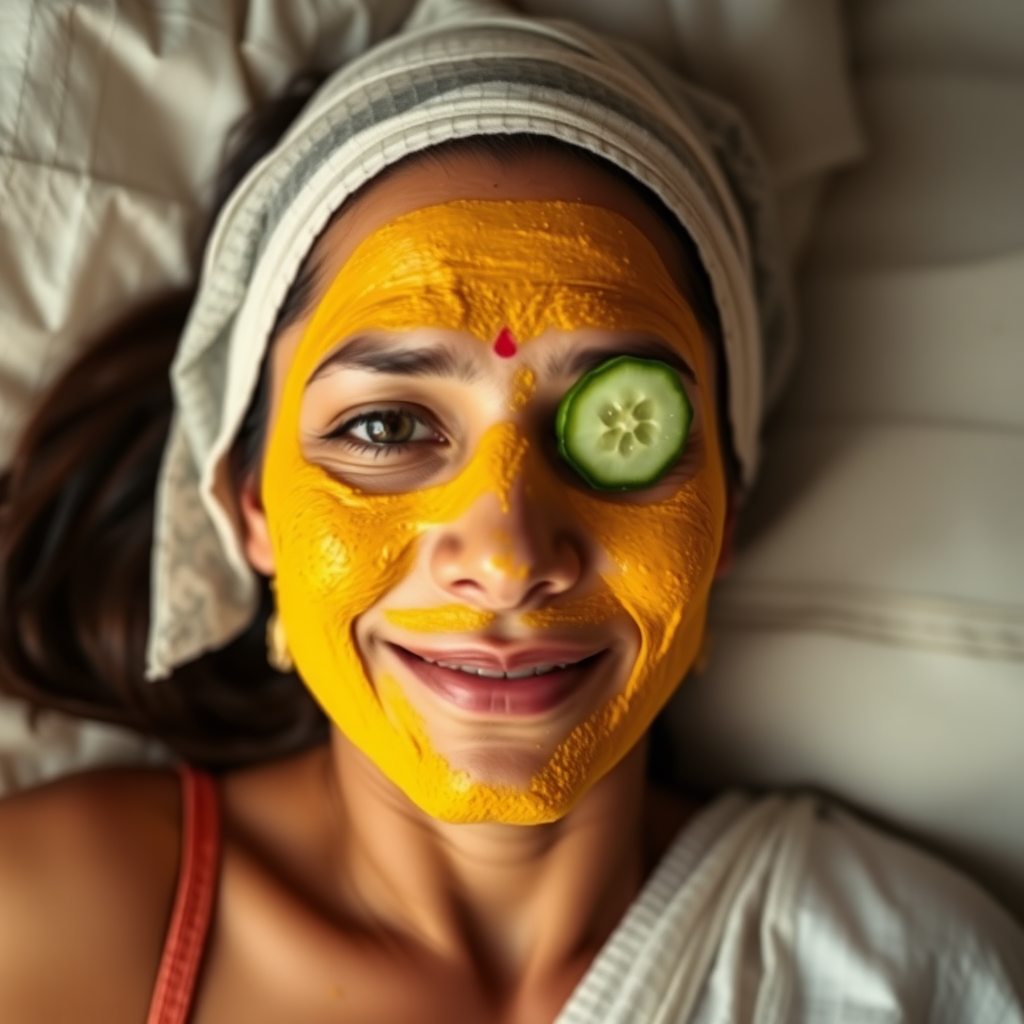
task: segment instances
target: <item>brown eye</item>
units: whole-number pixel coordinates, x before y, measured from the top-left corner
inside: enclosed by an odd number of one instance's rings
[[[391,410],[380,413],[371,414],[364,420],[363,425],[366,437],[370,442],[384,444],[394,444],[407,442],[413,438],[418,421],[408,413],[398,410]]]
[[[348,420],[324,438],[339,441],[357,448],[375,449],[377,455],[387,453],[388,449],[418,442],[442,442],[444,438],[422,417],[404,408],[382,408],[362,413]]]

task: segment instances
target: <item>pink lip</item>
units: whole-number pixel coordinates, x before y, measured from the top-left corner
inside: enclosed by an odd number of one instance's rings
[[[588,652],[560,647],[534,648],[498,653],[491,649],[478,647],[429,652],[424,657],[495,671],[510,672],[547,664],[567,664],[566,668],[517,679],[491,678],[473,675],[426,661],[418,654],[392,643],[391,648],[414,676],[438,696],[463,710],[476,713],[515,716],[537,715],[553,710],[582,686],[607,652]]]

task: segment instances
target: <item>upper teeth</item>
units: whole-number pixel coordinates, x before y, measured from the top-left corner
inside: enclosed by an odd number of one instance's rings
[[[499,679],[503,678],[512,679],[519,679],[547,673],[557,669],[565,669],[568,663],[558,664],[543,664],[528,668],[507,672],[441,661],[434,661],[428,658],[422,659],[441,667],[487,678]]]

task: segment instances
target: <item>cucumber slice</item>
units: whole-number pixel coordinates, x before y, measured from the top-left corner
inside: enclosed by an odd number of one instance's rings
[[[676,461],[684,448],[692,420],[692,408],[676,372],[661,361],[622,356],[610,359],[582,376],[563,397],[556,415],[556,434],[560,455],[593,488],[605,490],[643,489],[657,482]]]

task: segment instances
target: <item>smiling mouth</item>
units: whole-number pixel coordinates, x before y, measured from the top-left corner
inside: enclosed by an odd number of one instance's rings
[[[607,650],[569,662],[537,664],[507,671],[449,660],[433,660],[391,643],[391,648],[416,678],[438,696],[462,710],[476,713],[520,716],[539,715],[554,709],[584,685],[597,667],[605,661]]]

